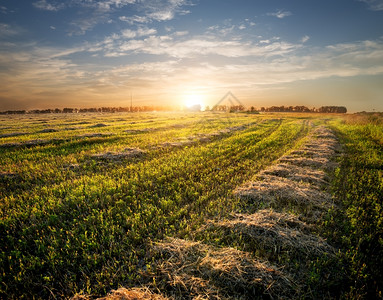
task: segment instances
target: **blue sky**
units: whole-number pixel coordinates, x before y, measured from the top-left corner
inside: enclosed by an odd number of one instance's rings
[[[212,105],[230,90],[244,104],[258,107],[276,105],[305,105],[311,107],[326,105],[344,105],[351,111],[383,111],[383,0],[229,0],[69,0],[65,1],[47,0],[0,0],[0,110],[15,109],[116,106],[129,106],[131,93],[136,105],[183,105],[187,100]]]

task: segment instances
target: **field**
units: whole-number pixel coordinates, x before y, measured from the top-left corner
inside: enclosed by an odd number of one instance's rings
[[[383,117],[378,114],[340,115],[308,114],[277,114],[217,113],[194,113],[38,114],[15,116],[0,116],[0,299],[93,299],[107,296],[111,299],[331,299],[335,298],[366,299],[382,298],[383,282],[383,206]]]

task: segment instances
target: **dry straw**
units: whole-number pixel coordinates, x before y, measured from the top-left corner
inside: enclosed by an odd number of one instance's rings
[[[99,300],[165,300],[170,299],[161,295],[153,293],[147,288],[136,288],[128,289],[124,288],[120,288],[116,290],[112,290],[106,297],[98,298],[96,299]],[[88,300],[92,299],[91,297],[83,295],[77,295],[72,298],[72,300]]]
[[[261,180],[249,182],[235,190],[235,194],[248,203],[255,203],[261,206],[278,208],[289,207],[295,207],[300,210],[307,210],[307,208],[326,209],[330,208],[332,204],[331,195],[318,189],[313,185],[301,183],[288,179],[280,177],[268,175],[263,175]]]
[[[300,260],[306,260],[309,256],[311,260],[313,256],[333,255],[336,251],[323,239],[310,233],[313,226],[307,224],[294,215],[275,212],[271,210],[265,209],[250,215],[244,214],[234,214],[230,220],[225,220],[217,222],[210,222],[201,230],[211,231],[227,240],[242,238],[246,249],[259,252],[265,257],[277,259],[280,254],[288,253],[290,257],[294,257]]]
[[[328,177],[324,171],[301,167],[285,163],[279,163],[268,168],[268,169],[264,170],[259,173],[258,178],[264,179],[266,174],[266,176],[275,176],[284,178],[292,180],[292,181],[308,183],[312,184],[316,186],[324,186],[328,184]]]
[[[138,148],[126,148],[121,152],[108,152],[95,154],[91,156],[91,158],[99,160],[107,160],[117,162],[125,159],[132,158],[138,158],[144,155],[145,151]]]
[[[177,299],[185,298],[190,299],[249,299],[258,297],[261,295],[276,295],[284,297],[291,296],[294,294],[293,284],[290,278],[280,270],[269,264],[255,259],[250,253],[227,247],[225,248],[217,248],[198,242],[193,242],[181,239],[171,239],[155,245],[155,251],[161,254],[164,259],[157,267],[161,278],[166,280],[167,284],[173,288],[172,293]]]
[[[278,209],[292,208],[304,214],[306,220],[313,220],[317,219],[334,204],[331,195],[321,189],[328,185],[328,177],[324,171],[336,166],[332,159],[339,149],[338,142],[332,132],[328,129],[324,127],[320,127],[313,132],[311,140],[298,149],[280,158],[277,165],[272,166],[260,172],[254,181],[250,181],[239,187],[233,192],[248,203],[255,204],[260,207],[271,207]]]

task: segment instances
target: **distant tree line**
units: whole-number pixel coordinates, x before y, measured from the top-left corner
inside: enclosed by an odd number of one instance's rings
[[[253,105],[247,111],[249,112],[291,112],[324,113],[347,113],[347,108],[343,106],[323,106],[319,108],[309,108],[305,106],[281,106],[261,107],[260,109],[256,109]],[[245,111],[247,109],[242,105],[234,105],[230,106],[224,105],[215,105],[210,111],[216,111],[220,112],[224,111],[237,112]],[[210,110],[208,105],[205,110]]]
[[[305,106],[273,106],[269,107],[261,107],[260,111],[263,112],[304,112],[325,113],[347,113],[347,108],[343,106],[323,106],[319,108],[313,108],[311,109]]]
[[[172,106],[136,106],[132,107],[111,107],[89,108],[65,108],[61,109],[57,108],[53,109],[33,110],[11,110],[0,112],[0,114],[39,114],[82,113],[102,113],[131,112],[142,112],[165,111],[178,111],[179,108]],[[319,108],[314,108],[310,109],[305,106],[280,106],[262,107],[258,110],[253,106],[247,111],[254,112],[258,111],[263,112],[303,112],[326,113],[347,113],[346,107],[342,106],[323,106]],[[243,105],[216,105],[211,108],[207,106],[204,111],[231,112],[242,112],[247,110]],[[198,105],[190,109],[182,109],[188,111],[200,111],[202,106]]]
[[[178,110],[174,107],[168,106],[135,106],[131,107],[111,107],[89,108],[65,108],[61,109],[57,108],[53,109],[45,109],[41,110],[37,109],[31,110],[9,110],[0,112],[0,114],[45,114],[76,113],[100,113],[107,112],[105,113],[128,112],[142,112],[165,111],[173,111]]]
[[[245,111],[245,107],[242,105],[230,105],[232,106],[224,105],[216,105],[212,107],[211,111],[225,111],[236,112]],[[206,108],[205,110],[210,110]]]

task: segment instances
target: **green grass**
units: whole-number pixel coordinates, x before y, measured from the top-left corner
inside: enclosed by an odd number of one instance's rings
[[[346,152],[335,175],[334,193],[345,208],[340,212],[329,212],[328,218],[321,229],[333,243],[340,246],[344,254],[339,257],[347,277],[342,288],[344,295],[375,295],[381,291],[382,273],[377,267],[382,265],[382,127],[378,125],[349,125],[336,118],[325,119],[321,116],[264,115],[178,114],[127,114],[71,115],[50,117],[29,115],[9,118],[2,116],[0,133],[25,132],[20,136],[0,137],[0,144],[20,143],[14,146],[0,148],[1,169],[0,190],[0,298],[28,298],[70,297],[79,292],[101,296],[120,286],[136,286],[148,280],[142,274],[143,267],[154,263],[147,253],[152,243],[169,236],[184,238],[189,237],[209,218],[224,217],[241,207],[238,198],[233,196],[233,190],[301,142],[311,130],[307,119],[319,124],[330,122],[341,138]],[[146,152],[142,157],[127,159],[118,162],[93,160],[90,155],[110,151],[121,151],[127,147],[140,148]],[[248,124],[244,129],[198,141],[197,134],[210,134],[226,128]],[[178,147],[157,147],[168,141],[175,142],[193,136],[192,143]],[[22,143],[35,139],[49,140],[45,145],[26,146]],[[325,269],[326,262],[317,263],[314,277]],[[90,133],[105,133],[103,137],[83,137]],[[45,128],[55,128],[57,132],[37,133]],[[151,128],[143,132],[124,132],[128,130]],[[107,127],[91,127],[102,122]],[[76,163],[76,168],[67,167]],[[340,224],[335,221],[343,218]]]
[[[345,295],[350,298],[368,299],[383,298],[383,274],[382,270],[383,262],[383,129],[382,125],[374,125],[370,123],[349,124],[348,122],[334,123],[334,127],[338,132],[347,153],[340,159],[340,166],[336,172],[333,186],[335,194],[340,201],[341,209],[333,212],[325,223],[325,227],[328,231],[328,237],[339,244],[343,251],[339,258],[344,260],[348,281],[344,290]]]

